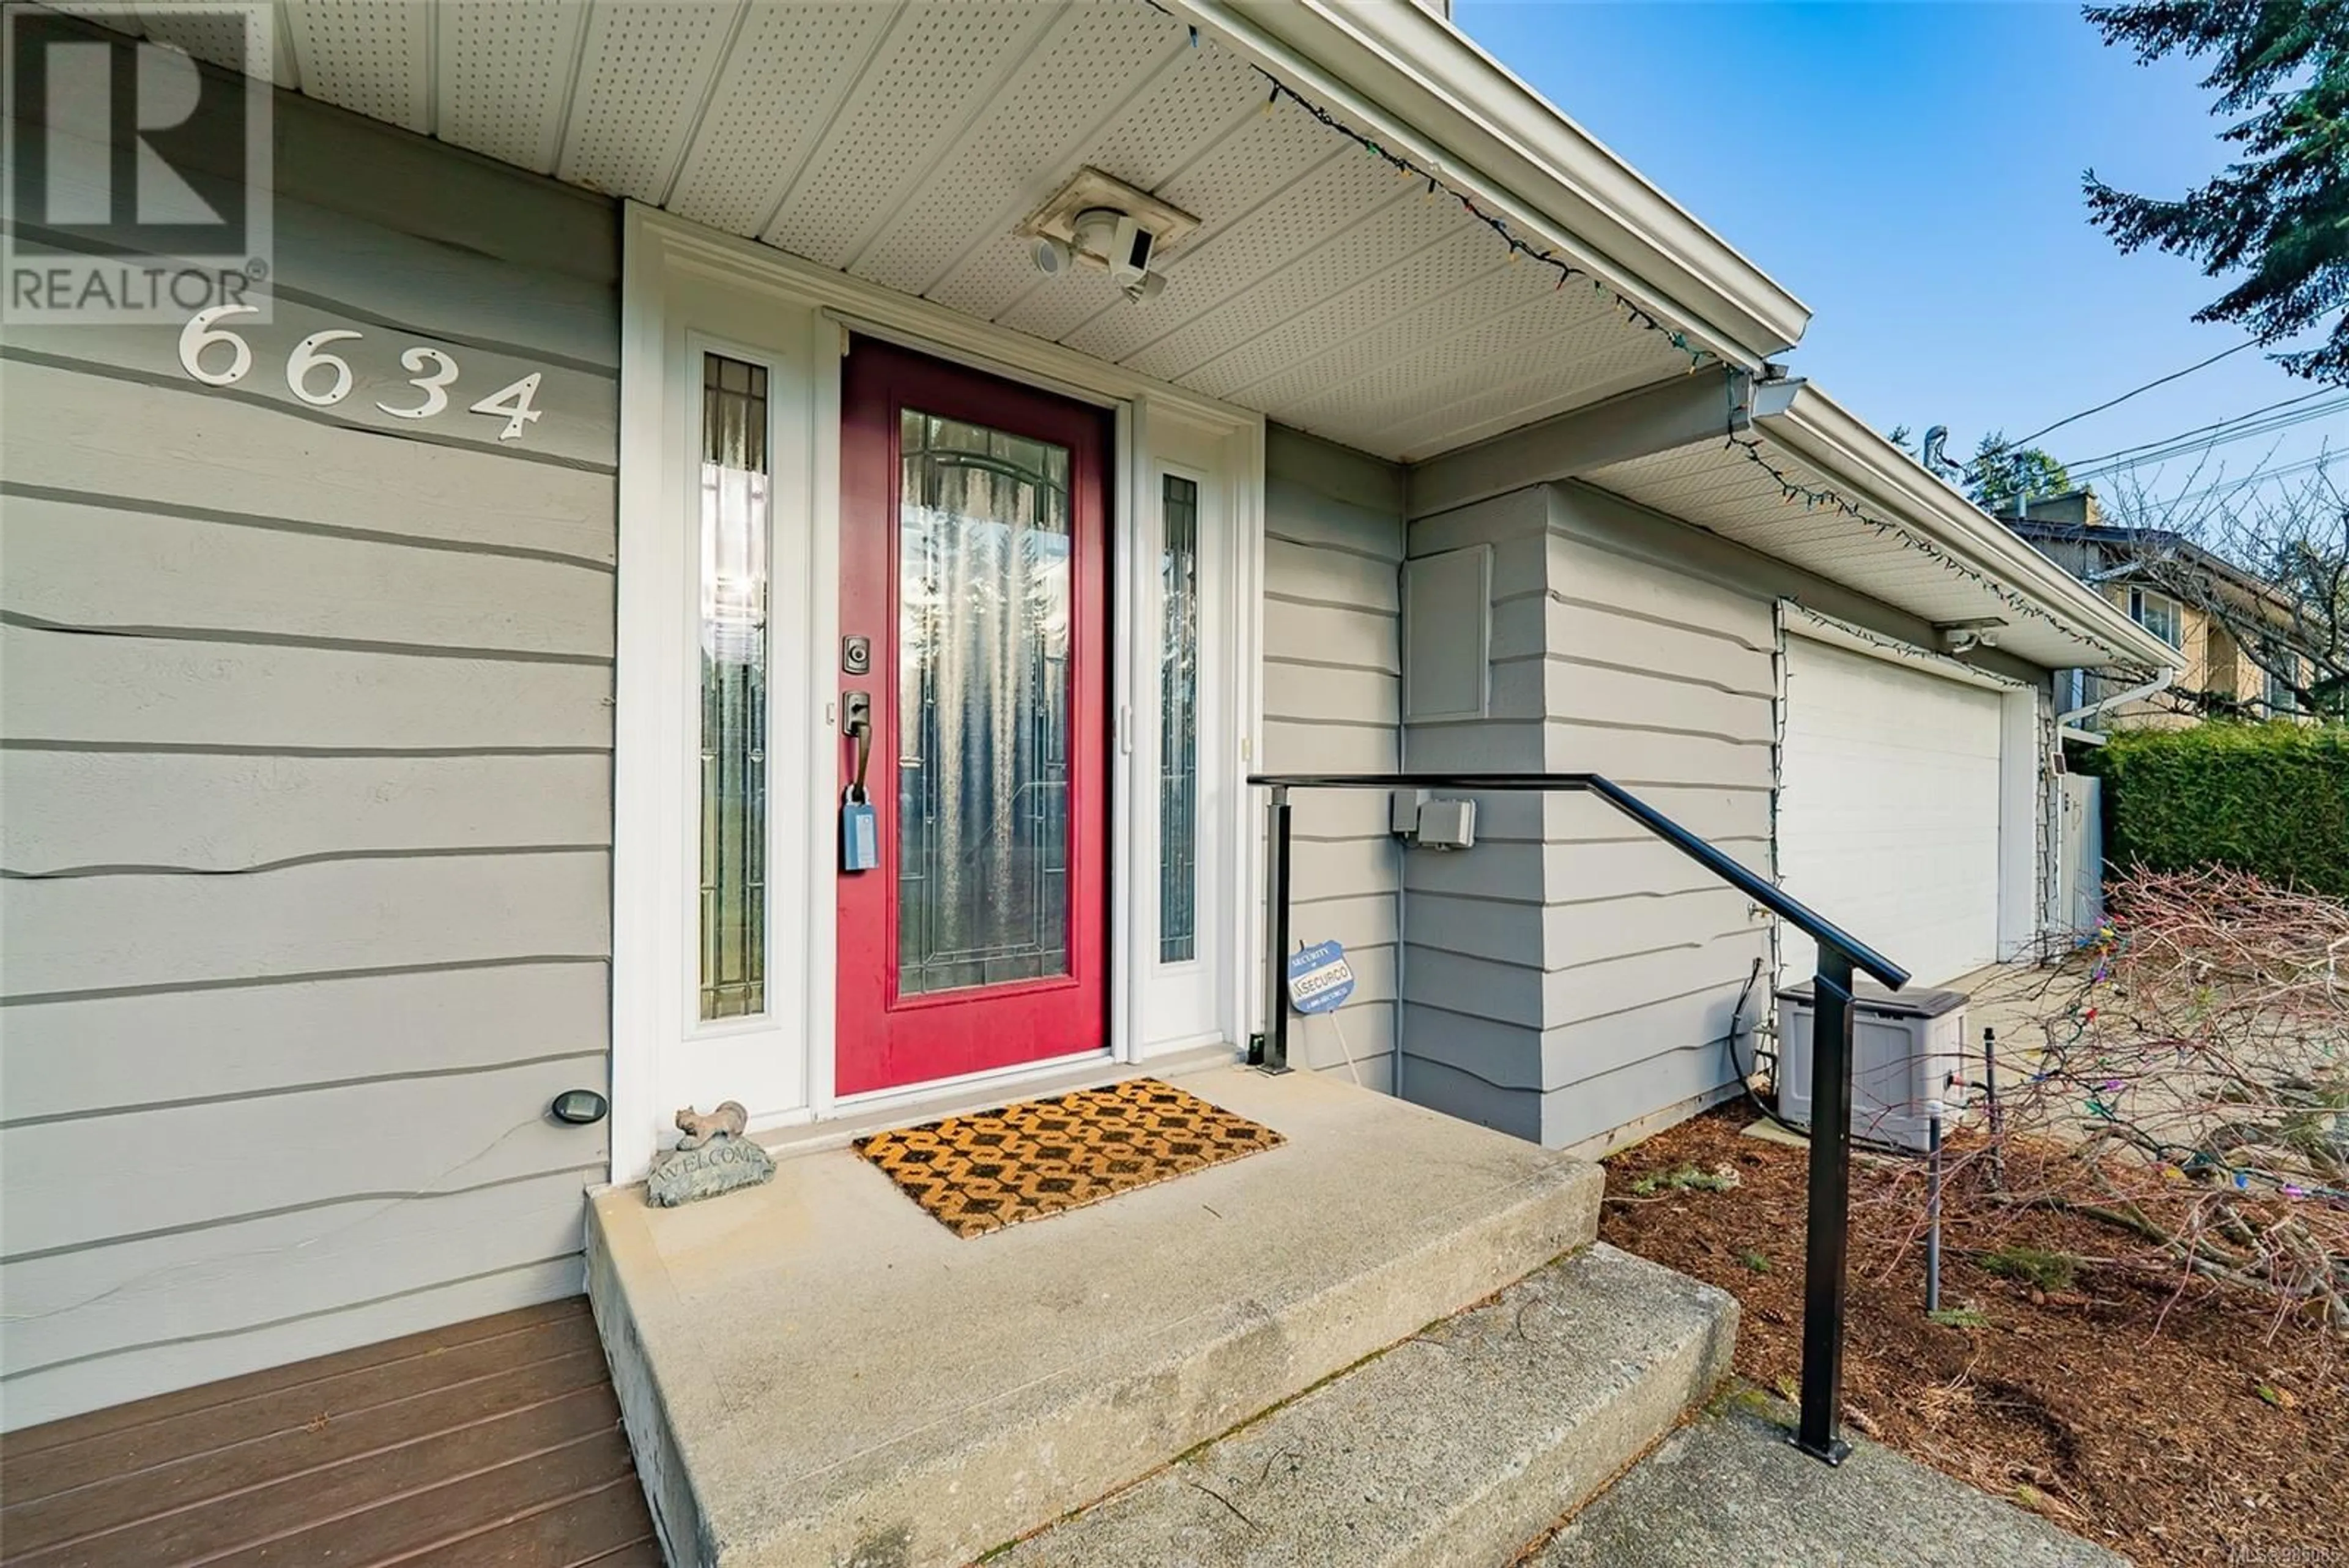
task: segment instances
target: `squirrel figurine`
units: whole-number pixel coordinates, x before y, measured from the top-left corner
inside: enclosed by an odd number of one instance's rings
[[[741,1136],[747,1127],[747,1110],[741,1103],[729,1100],[720,1104],[709,1115],[701,1115],[689,1105],[676,1112],[675,1124],[684,1135],[676,1147],[680,1150],[694,1150],[716,1137],[733,1137]]]

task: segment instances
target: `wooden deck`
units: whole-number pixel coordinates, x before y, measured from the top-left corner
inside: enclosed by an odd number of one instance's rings
[[[403,1563],[417,1568],[658,1568],[659,1556],[586,1302],[576,1297],[110,1408],[0,1438],[0,1563],[53,1568],[207,1563],[245,1568]]]

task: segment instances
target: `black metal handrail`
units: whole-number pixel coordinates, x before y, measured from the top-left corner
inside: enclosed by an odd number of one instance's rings
[[[1261,1064],[1270,1073],[1288,1071],[1285,976],[1290,939],[1290,790],[1443,789],[1464,792],[1581,793],[1594,795],[1814,940],[1816,949],[1801,1402],[1795,1447],[1834,1466],[1850,1451],[1839,1434],[1841,1355],[1846,1315],[1855,971],[1864,971],[1896,992],[1909,981],[1909,972],[1613,782],[1588,773],[1481,774],[1398,773],[1348,774],[1255,774],[1247,782],[1269,790],[1267,894],[1268,911],[1266,1027]]]

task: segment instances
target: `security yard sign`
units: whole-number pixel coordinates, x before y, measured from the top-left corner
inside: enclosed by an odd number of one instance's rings
[[[1309,946],[1290,956],[1288,968],[1288,989],[1292,1003],[1298,1012],[1308,1015],[1334,1011],[1352,994],[1356,981],[1340,942],[1330,940]]]

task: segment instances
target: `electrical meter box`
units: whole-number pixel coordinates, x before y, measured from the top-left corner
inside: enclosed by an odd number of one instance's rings
[[[1854,1002],[1853,1085],[1850,1128],[1853,1137],[1920,1151],[1928,1147],[1928,1102],[1940,1098],[1952,1113],[1961,1103],[1967,1056],[1966,993],[1949,990],[1897,992],[1862,980]],[[1777,992],[1780,1053],[1777,1068],[1779,1114],[1798,1126],[1810,1126],[1813,1031],[1816,1010],[1812,981]]]

